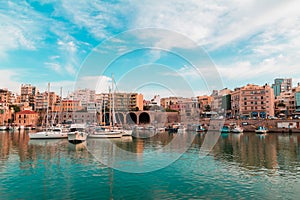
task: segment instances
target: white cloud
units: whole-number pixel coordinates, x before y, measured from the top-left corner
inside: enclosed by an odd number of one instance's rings
[[[56,72],[57,73],[62,73],[62,69],[61,65],[57,63],[53,63],[45,62],[44,64],[46,67],[47,68]]]
[[[21,83],[17,80],[17,77],[18,73],[16,71],[7,69],[0,69],[0,80],[1,80],[0,84],[0,88],[7,88],[9,90],[14,92],[15,93],[20,93],[20,87]]]

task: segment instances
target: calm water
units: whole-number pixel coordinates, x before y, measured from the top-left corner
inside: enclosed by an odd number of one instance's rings
[[[252,133],[221,135],[213,149],[207,157],[199,158],[200,147],[207,136],[193,133],[187,133],[180,136],[163,133],[147,139],[137,139],[115,140],[110,144],[102,140],[88,140],[86,144],[76,145],[69,144],[67,140],[46,140],[29,141],[27,132],[15,133],[1,132],[0,137],[0,199],[114,199],[244,199],[298,199],[300,195],[300,135],[269,134],[263,137]],[[166,167],[147,173],[130,173],[112,169],[96,160],[100,158],[110,163],[115,161],[115,165],[121,169],[129,169],[138,170],[140,166],[144,164],[151,168],[159,165],[156,159],[160,153],[168,158],[180,158]],[[195,138],[187,151],[182,155],[174,149],[180,149],[181,145],[177,142],[173,151],[162,151],[158,150],[172,142],[177,136],[184,144],[185,138]],[[121,154],[116,151],[116,147],[134,153],[130,156]],[[150,153],[148,157],[142,156]],[[98,149],[94,146],[102,146]],[[156,154],[150,154],[156,150]]]

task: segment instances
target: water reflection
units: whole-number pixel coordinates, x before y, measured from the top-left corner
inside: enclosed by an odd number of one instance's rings
[[[291,135],[275,134],[268,134],[263,136],[252,133],[244,133],[240,134],[222,134],[217,143],[210,154],[214,156],[215,159],[238,163],[241,166],[251,170],[264,168],[269,169],[283,169],[296,170],[299,165],[299,147],[300,135],[296,134]],[[97,149],[102,152],[98,154],[103,157],[105,153],[108,159],[114,156],[121,157],[123,161],[134,159],[141,159],[145,153],[159,150],[168,145],[177,137],[177,142],[171,145],[168,149],[171,152],[177,152],[185,146],[187,141],[194,139],[190,148],[195,149],[199,149],[208,135],[193,133],[187,133],[178,135],[174,134],[162,133],[149,138],[142,139],[129,137],[115,140],[88,140],[90,148],[93,146],[93,150]],[[86,148],[86,143],[75,145],[71,144],[66,140],[29,140],[28,136],[28,132],[18,132],[12,133],[8,132],[0,133],[0,142],[1,146],[0,151],[2,165],[8,160],[11,155],[18,155],[20,163],[26,162],[28,160],[32,161],[32,167],[34,167],[36,160],[41,158],[46,159],[50,159],[58,156],[62,152],[66,153],[74,158],[89,158],[90,156]],[[120,156],[112,154],[114,146],[125,151]],[[134,153],[128,156],[126,152]]]

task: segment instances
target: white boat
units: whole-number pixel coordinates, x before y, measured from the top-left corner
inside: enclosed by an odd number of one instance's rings
[[[235,126],[231,131],[233,132],[231,133],[242,133],[243,132],[243,128],[239,126]]]
[[[68,135],[68,140],[70,143],[77,144],[82,142],[86,140],[88,135],[85,131],[85,125],[81,124],[73,124],[72,126],[71,124],[70,131],[67,135]]]
[[[254,131],[258,134],[264,134],[268,132],[267,128],[263,126],[260,126]]]
[[[96,127],[94,131],[87,137],[92,138],[121,138],[123,136],[130,136],[132,135],[132,131],[130,130],[124,130],[117,127],[110,128],[108,127]]]
[[[29,138],[32,139],[60,139],[67,138],[68,136],[67,132],[63,132],[62,128],[56,127],[49,129],[48,130],[35,133],[29,133]]]
[[[7,127],[5,126],[0,126],[0,131],[6,131],[7,129]]]
[[[182,125],[180,125],[179,127],[178,125],[177,133],[185,133],[186,132],[186,128]]]

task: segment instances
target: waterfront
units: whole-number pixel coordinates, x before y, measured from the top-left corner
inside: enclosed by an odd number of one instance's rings
[[[177,160],[167,167],[148,173],[128,173],[111,169],[97,161],[93,155],[86,149],[84,145],[76,146],[69,144],[67,140],[41,140],[29,141],[27,132],[14,133],[2,132],[0,136],[0,199],[143,199],[225,199],[297,199],[300,194],[300,134],[269,134],[261,136],[254,133],[232,134],[222,134],[211,153],[203,158],[199,158],[199,149],[206,135],[191,133],[187,133],[181,137],[196,137],[189,149]],[[113,140],[117,146],[132,152],[143,153],[158,149],[168,144],[177,136],[166,133],[161,133],[152,138],[125,140]],[[126,166],[126,161],[136,164],[143,162],[141,158],[128,160],[125,156],[122,161]],[[111,148],[104,148],[101,150],[107,150],[106,155],[110,155]],[[170,151],[168,156],[172,157]]]

